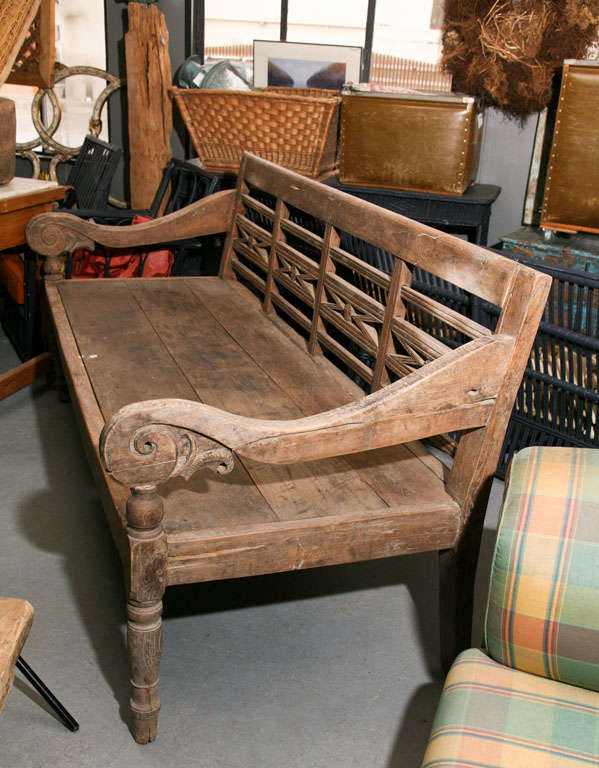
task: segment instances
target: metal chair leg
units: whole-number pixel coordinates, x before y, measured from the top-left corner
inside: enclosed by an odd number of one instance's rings
[[[70,731],[74,732],[79,729],[79,724],[65,708],[62,704],[47,687],[20,655],[16,663],[16,667],[43,698],[52,708],[60,718],[64,724]]]

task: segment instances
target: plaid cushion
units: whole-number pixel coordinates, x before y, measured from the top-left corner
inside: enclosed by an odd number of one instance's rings
[[[488,658],[482,651],[471,649],[458,656],[448,675],[433,726],[422,768],[588,768],[599,765],[599,693],[578,688],[508,668]]]
[[[533,447],[519,452],[513,459],[502,512],[492,570],[487,612],[485,644],[491,657],[504,665],[582,687],[599,690],[599,450],[571,448]]]

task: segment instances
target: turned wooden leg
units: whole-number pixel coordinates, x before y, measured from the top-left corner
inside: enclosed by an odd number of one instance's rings
[[[162,526],[163,506],[154,486],[141,486],[133,489],[127,504],[128,536],[130,548],[129,597],[127,606],[128,622],[128,646],[131,674],[132,693],[130,702],[133,738],[139,743],[144,744],[154,740],[156,736],[160,699],[158,693],[159,667],[162,644],[162,597],[165,588],[166,570],[166,543]]]
[[[131,683],[132,689],[130,703],[132,719],[132,733],[137,742],[143,744],[153,741],[156,737],[160,699],[158,694],[159,666],[162,647],[162,600],[151,604],[139,605],[129,601],[127,606],[128,620],[128,630],[127,635],[131,674]]]

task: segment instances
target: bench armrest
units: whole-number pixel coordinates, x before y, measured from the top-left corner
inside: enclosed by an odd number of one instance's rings
[[[115,248],[124,248],[170,242],[224,232],[230,228],[235,190],[226,190],[209,196],[178,211],[149,222],[130,227],[100,225],[68,213],[47,213],[34,217],[27,226],[26,235],[29,247],[40,255],[53,258],[65,256],[80,247],[93,249],[95,243]]]
[[[480,337],[441,357],[402,379],[360,400],[314,416],[285,421],[252,419],[230,413],[197,402],[175,399],[146,401],[125,406],[106,423],[101,436],[100,451],[105,470],[117,481],[127,486],[158,485],[178,474],[187,477],[204,466],[224,474],[233,468],[233,451],[240,457],[268,463],[281,464],[313,460],[379,448],[420,439],[450,431],[476,428],[486,424],[492,412],[513,343],[511,336]]]

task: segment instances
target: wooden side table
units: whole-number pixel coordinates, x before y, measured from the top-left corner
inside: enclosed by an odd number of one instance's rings
[[[0,186],[0,251],[25,244],[25,229],[30,219],[39,214],[50,211],[56,206],[56,202],[64,198],[67,188],[59,185],[55,182],[36,179],[20,178],[14,178],[10,183]]]
[[[29,633],[34,614],[33,608],[29,602],[17,599],[0,597],[0,712],[13,682],[15,666],[21,672],[35,689],[57,714],[67,728],[72,731],[78,730],[79,724],[20,655],[23,646]]]
[[[0,251],[23,246],[26,242],[25,231],[30,219],[42,213],[48,212],[55,208],[58,201],[64,198],[68,188],[59,185],[55,182],[24,178],[14,178],[11,182],[0,187]],[[45,353],[29,360],[4,374],[0,375],[0,399],[7,396],[29,384],[36,378],[47,371],[51,357]],[[34,278],[28,282],[24,305],[25,321],[31,328],[36,299],[36,282]],[[31,350],[31,343],[25,345],[25,358],[29,357]]]

